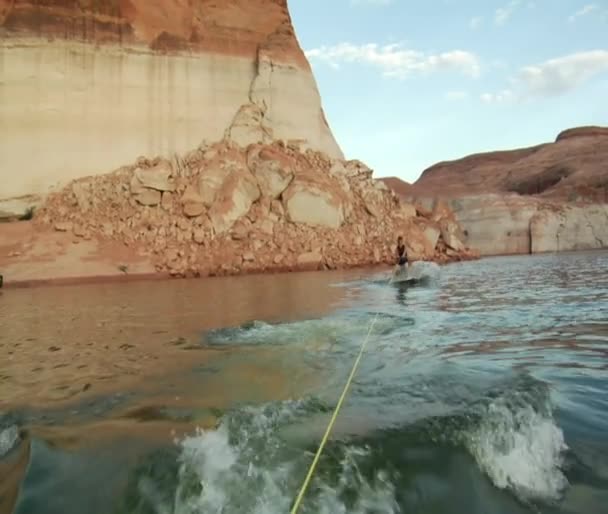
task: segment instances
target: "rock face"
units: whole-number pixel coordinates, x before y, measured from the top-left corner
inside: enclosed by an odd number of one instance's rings
[[[608,169],[605,164],[608,159],[608,128],[598,127],[581,127],[567,130],[558,135],[556,142],[523,149],[472,155],[456,161],[439,163],[425,170],[413,187],[413,194],[433,196],[440,191],[443,196],[459,196],[495,193],[514,193],[524,196],[534,195],[553,199],[574,201],[582,198],[598,201],[608,201]]]
[[[608,128],[596,127],[582,127],[564,131],[557,137],[556,142],[525,149],[474,155],[452,162],[440,163],[426,170],[418,181],[401,196],[422,211],[431,209],[439,197],[448,202],[463,230],[462,242],[479,250],[482,255],[514,254],[601,248],[608,247],[608,242],[605,236],[605,215],[608,195]],[[445,240],[449,239],[449,234],[443,234]]]
[[[530,221],[532,252],[557,252],[565,249],[572,250],[584,250],[608,247],[608,204],[582,207],[567,207],[561,210],[542,210],[536,213]]]
[[[403,235],[411,258],[445,262],[478,257],[464,242],[461,229],[448,205],[443,204],[426,215],[419,214],[413,206],[399,200],[394,193],[372,177],[372,171],[361,162],[330,158],[322,153],[279,142],[268,145],[256,143],[244,148],[229,140],[198,148],[176,161],[178,165],[159,160],[138,159],[136,163],[107,174],[79,179],[50,195],[35,214],[34,222],[40,230],[71,231],[76,239],[86,237],[123,243],[151,257],[158,271],[165,271],[177,276],[217,275],[256,271],[302,269],[329,269],[394,262],[396,235]]]
[[[450,205],[454,210],[455,215],[464,230],[464,240],[466,244],[472,245],[484,255],[524,254],[531,253],[530,221],[539,208],[539,202],[534,199],[526,198],[520,198],[514,195],[506,196],[492,194],[486,195],[471,196],[450,200]]]
[[[0,61],[2,65],[2,99],[0,107],[0,172],[11,177],[0,184],[0,216],[21,215],[48,193],[77,178],[105,173],[133,160],[137,155],[162,156],[166,161],[145,180],[163,180],[167,163],[204,141],[211,143],[229,138],[244,147],[254,143],[269,143],[275,140],[296,141],[303,148],[321,151],[334,159],[343,156],[326,122],[314,76],[295,36],[285,0],[227,0],[219,3],[205,0],[110,0],[103,2],[32,0],[0,0]],[[151,206],[159,195],[146,193],[142,200]],[[207,206],[211,200],[203,194]]]

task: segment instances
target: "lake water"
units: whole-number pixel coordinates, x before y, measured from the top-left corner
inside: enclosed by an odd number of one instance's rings
[[[288,513],[371,322],[377,319],[359,369],[302,505],[301,513],[403,513],[448,514],[601,513],[608,504],[608,252],[491,258],[446,266],[429,282],[412,288],[387,283],[388,273],[371,272],[315,273],[203,280],[120,284],[4,291],[0,297],[0,513],[111,514]]]

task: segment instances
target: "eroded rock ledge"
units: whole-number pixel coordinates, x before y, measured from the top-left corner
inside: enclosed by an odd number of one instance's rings
[[[450,205],[463,229],[464,241],[485,255],[534,253],[608,248],[608,170],[606,163],[608,156],[608,127],[589,126],[571,128],[560,133],[554,142],[527,148],[472,155],[455,161],[440,163],[426,170],[415,184],[391,186],[401,192],[403,200],[429,207],[439,198]]]
[[[477,253],[465,246],[461,229],[447,205],[439,201],[432,212],[424,212],[401,200],[380,181],[374,180],[371,170],[360,161],[333,159],[321,153],[282,142],[241,146],[229,139],[212,145],[205,145],[174,161],[142,158],[109,174],[75,180],[60,191],[49,195],[33,219],[36,225],[72,234],[75,242],[92,238],[119,241],[151,256],[157,271],[177,276],[219,275],[272,270],[331,269],[394,262],[394,242],[399,233],[404,236],[412,258],[445,262],[479,257]]]

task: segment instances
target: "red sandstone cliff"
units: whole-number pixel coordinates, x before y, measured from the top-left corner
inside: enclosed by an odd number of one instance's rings
[[[437,198],[448,199],[466,235],[465,241],[485,255],[587,249],[608,247],[608,127],[578,127],[561,132],[554,142],[528,148],[471,155],[455,161],[438,163],[424,171],[403,198],[430,209]]]
[[[286,0],[47,0],[0,0],[0,60],[2,67],[3,96],[0,105],[0,172],[13,174],[13,180],[0,183],[0,216],[22,213],[71,180],[112,170],[140,155],[171,157],[197,147],[201,142],[214,143],[227,137],[243,145],[278,140],[297,141],[304,146],[338,158],[343,156],[326,120],[314,77],[294,33]]]
[[[567,130],[559,134],[555,142],[522,149],[471,155],[455,161],[439,163],[425,170],[413,186],[413,192],[417,194],[440,193],[447,196],[494,193],[516,193],[522,195],[533,195],[561,199],[580,199],[597,200],[607,198],[608,186],[608,169],[605,164],[608,160],[608,128],[598,127],[582,127]]]
[[[224,54],[245,57],[255,61],[261,46],[273,61],[288,63],[309,70],[309,65],[297,41],[291,22],[286,0],[230,0],[219,2],[212,0],[27,0],[0,0],[0,25],[3,39],[29,37],[73,40],[100,45],[133,46],[170,54],[184,52]]]

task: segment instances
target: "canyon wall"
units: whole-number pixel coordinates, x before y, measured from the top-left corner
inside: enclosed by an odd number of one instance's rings
[[[345,160],[327,124],[313,74],[295,36],[285,0],[0,0],[0,169],[5,179],[0,186],[0,217],[33,217],[33,221],[0,224],[0,266],[8,284],[142,274],[182,276],[218,275],[286,270],[331,269],[395,262],[396,235],[404,235],[410,259],[446,262],[479,257],[464,243],[462,229],[445,203],[425,213],[400,199],[373,175],[373,171],[358,160]]]
[[[140,155],[170,158],[197,147],[202,141],[215,142],[227,137],[243,145],[278,140],[293,141],[336,158],[343,157],[325,118],[315,79],[295,36],[285,0],[230,0],[223,2],[204,0],[0,0],[0,170],[3,180],[0,186],[0,217],[21,215],[52,191],[56,191],[73,179],[101,174],[130,162]]]
[[[529,148],[472,155],[455,161],[439,163],[425,170],[417,182],[403,191],[402,199],[430,208],[439,198],[447,201],[462,227],[465,243],[477,249],[483,255],[516,254],[604,248],[608,246],[608,127],[578,127],[561,132],[553,143],[543,144]]]

